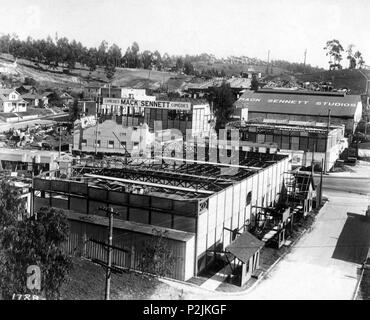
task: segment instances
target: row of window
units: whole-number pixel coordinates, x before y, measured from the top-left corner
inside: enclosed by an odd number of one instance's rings
[[[103,114],[109,114],[116,113],[120,115],[126,116],[139,117],[145,118],[146,121],[151,120],[162,120],[166,119],[171,120],[192,121],[192,113],[184,110],[174,110],[152,109],[148,109],[137,107],[132,108],[132,107],[125,108],[115,107],[110,108],[106,108],[99,110]]]
[[[119,143],[116,141],[112,140],[108,140],[107,143],[107,148],[113,149],[118,146],[122,147],[126,147],[127,144],[126,141],[120,141],[120,143]],[[105,147],[101,145],[101,140],[95,140],[95,144],[92,146],[96,147],[100,148],[101,147]],[[84,147],[88,146],[87,144],[87,140],[83,138],[81,146],[82,145]],[[139,146],[139,142],[133,142],[133,146],[134,148]]]
[[[259,134],[251,132],[244,133],[241,137],[243,140],[248,141],[259,143],[276,143],[280,149],[296,150],[300,150],[314,152],[325,152],[326,146],[326,139],[322,138],[297,136],[279,135],[265,134]]]

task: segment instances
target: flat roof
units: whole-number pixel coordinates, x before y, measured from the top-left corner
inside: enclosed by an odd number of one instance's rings
[[[347,95],[343,92],[339,92],[317,91],[308,90],[304,89],[304,90],[300,89],[290,88],[262,88],[257,90],[257,92],[264,93],[273,93],[271,94],[281,93],[285,94],[288,93],[292,95],[303,95],[324,96],[343,96]]]
[[[274,122],[266,121],[262,121],[250,120],[248,121],[235,121],[228,124],[227,127],[232,128],[236,128],[240,130],[246,129],[251,127],[261,129],[281,130],[296,131],[301,131],[310,132],[323,133],[327,132],[327,123],[321,123],[298,121],[272,121]],[[338,129],[343,129],[344,125],[340,126],[330,125],[330,131]]]
[[[35,149],[19,149],[13,148],[15,149],[9,148],[0,148],[0,156],[5,155],[19,155],[23,156],[24,155],[31,155],[44,157],[48,157],[53,156],[55,157],[59,155],[60,154],[56,151],[39,150]]]
[[[111,189],[120,189],[135,186],[139,189],[144,189],[142,194],[166,198],[170,198],[176,200],[190,200],[203,199],[253,175],[259,170],[266,168],[283,159],[288,157],[287,155],[263,153],[250,152],[239,150],[239,165],[225,165],[221,163],[217,164],[200,161],[184,162],[175,166],[165,162],[159,163],[138,162],[125,164],[122,160],[110,162],[109,167],[101,167],[99,161],[91,159],[91,161],[74,167],[72,176],[67,180],[78,180],[87,183],[91,186]],[[44,176],[40,174],[40,179]],[[50,177],[45,177],[45,179],[50,179]]]
[[[332,116],[353,118],[360,102],[361,107],[361,97],[358,95],[332,96],[312,95],[296,95],[289,92],[272,92],[274,93],[246,91],[235,103],[236,108],[248,108],[248,112],[275,113],[288,114],[311,115],[322,116],[327,117],[330,109]]]

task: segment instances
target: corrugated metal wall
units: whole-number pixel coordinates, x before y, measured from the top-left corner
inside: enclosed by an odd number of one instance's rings
[[[102,245],[87,240],[93,239],[107,243],[107,228],[103,226],[72,220],[70,220],[70,233],[66,248],[69,254],[74,255],[81,255],[90,259],[98,259],[104,261],[107,259],[107,252]],[[137,233],[128,230],[124,230],[115,228],[113,238],[113,245],[125,249],[130,252],[125,252],[117,250],[113,250],[112,257],[113,264],[122,267],[140,270],[140,263],[146,241],[149,241],[153,238],[149,235]],[[188,280],[185,278],[192,274],[193,265],[186,262],[187,259],[192,262],[194,255],[194,250],[187,250],[187,243],[170,239],[167,239],[168,246],[176,258],[174,269],[171,277],[180,280]],[[192,239],[188,241],[190,248],[191,248],[193,241]],[[186,264],[189,270],[185,270]]]

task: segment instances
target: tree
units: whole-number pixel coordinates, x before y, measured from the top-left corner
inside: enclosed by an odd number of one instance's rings
[[[184,73],[188,75],[193,75],[195,72],[194,66],[192,65],[190,61],[186,61],[184,64]]]
[[[140,67],[139,54],[139,46],[137,42],[133,42],[133,43],[131,47],[131,52],[133,63],[133,67],[136,68]]]
[[[162,57],[162,61],[164,69],[165,68],[170,68],[171,66],[171,62],[172,64],[171,58],[168,53],[165,53]]]
[[[48,299],[60,299],[60,289],[72,267],[71,260],[65,251],[63,245],[67,241],[69,225],[65,213],[61,210],[44,207],[39,210],[36,215],[19,221],[11,227],[7,228],[5,234],[1,239],[2,251],[0,269],[0,284],[3,297],[9,299],[13,293],[25,293],[34,294],[39,292],[35,289],[31,288],[27,285],[27,276],[26,271],[29,266],[37,266],[41,272],[41,283],[40,294]]]
[[[100,66],[106,65],[107,59],[107,51],[108,43],[104,40],[103,40],[100,45],[97,52],[97,64]]]
[[[96,48],[90,48],[88,51],[86,59],[86,64],[89,68],[90,71],[92,71],[96,70],[97,62],[97,52]]]
[[[346,51],[347,53],[347,58],[349,61],[349,67],[347,68],[351,69],[355,69],[356,67],[356,59],[354,58],[353,51],[354,45],[352,44],[350,44],[347,49]]]
[[[326,46],[323,48],[327,51],[326,55],[330,57],[329,66],[330,64],[330,70],[336,68],[341,69],[341,65],[340,63],[342,59],[342,55],[341,54],[344,50],[342,46],[338,40],[334,39],[333,40],[327,41]]]
[[[173,252],[169,247],[166,240],[167,236],[167,231],[163,232],[154,229],[154,234],[151,239],[146,241],[144,247],[144,251],[141,259],[140,266],[143,272],[149,273],[158,276],[168,276],[172,274],[174,266],[176,259]]]
[[[153,63],[157,69],[157,70],[161,70],[162,68],[162,60],[161,55],[157,49],[153,54],[152,57],[152,61]]]
[[[26,85],[37,86],[38,84],[36,80],[34,78],[30,77],[25,77],[24,83],[22,84]]]
[[[38,106],[40,108],[44,108],[45,104],[44,106],[44,100],[43,99],[39,99]]]
[[[70,121],[73,122],[80,118],[80,111],[81,111],[79,106],[78,101],[77,99],[74,99],[73,103],[70,107],[69,112],[70,117]]]
[[[213,109],[216,119],[215,129],[218,135],[220,129],[225,127],[225,126],[230,120],[233,113],[233,105],[235,101],[232,91],[229,84],[224,81],[219,87],[215,87],[211,88],[209,97],[210,103],[213,107]]]
[[[153,55],[150,50],[146,50],[142,53],[141,57],[144,69],[150,69],[152,65],[152,59]]]
[[[184,66],[184,63],[182,58],[180,57],[179,56],[176,60],[176,70],[179,72],[181,72]]]
[[[17,220],[21,217],[25,211],[24,204],[20,198],[20,194],[18,190],[13,187],[5,180],[0,180],[0,200],[1,198],[0,205],[0,239],[2,238],[4,230],[8,227],[16,224]]]
[[[122,59],[121,49],[115,44],[114,44],[109,48],[108,53],[108,58],[112,64],[116,67],[117,67],[120,65],[121,57]]]
[[[254,74],[252,75],[251,86],[251,90],[256,91],[259,89],[259,82],[256,75]]]
[[[364,62],[362,55],[360,51],[356,51],[354,55],[354,58],[356,62],[356,67],[359,69],[363,68],[361,67],[365,64],[365,60]]]

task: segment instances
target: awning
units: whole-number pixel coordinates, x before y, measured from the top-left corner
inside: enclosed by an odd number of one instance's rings
[[[225,248],[225,251],[229,252],[237,258],[244,263],[248,263],[249,259],[259,250],[263,247],[265,243],[261,241],[247,231],[237,237],[230,245]]]

